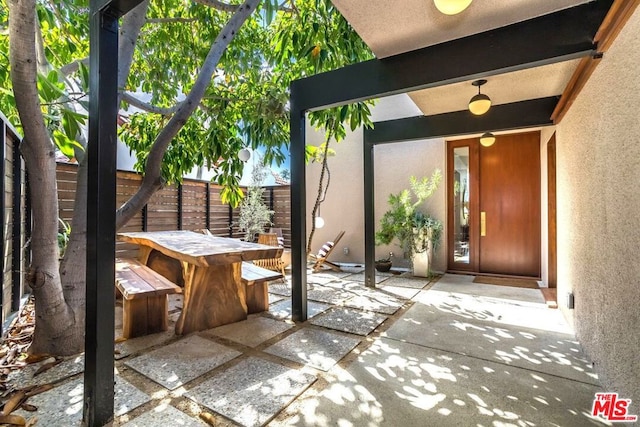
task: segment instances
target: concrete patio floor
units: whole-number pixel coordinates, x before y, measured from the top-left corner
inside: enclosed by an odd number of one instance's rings
[[[471,283],[474,276],[446,275],[431,283],[426,279],[381,274],[376,291],[363,287],[363,273],[355,272],[309,274],[309,321],[297,325],[290,321],[290,285],[275,282],[270,285],[271,310],[241,322],[177,338],[172,327],[166,332],[116,344],[116,389],[114,426],[386,426],[566,426],[611,425],[604,420],[589,416],[595,393],[602,390],[589,362],[558,310],[548,309],[539,290]],[[82,414],[82,356],[78,356],[34,377],[38,365],[31,365],[12,378],[16,387],[56,382],[56,388],[28,399],[39,411],[19,415],[38,418],[37,426],[79,426]],[[176,322],[181,303],[180,296],[170,300],[171,319]]]

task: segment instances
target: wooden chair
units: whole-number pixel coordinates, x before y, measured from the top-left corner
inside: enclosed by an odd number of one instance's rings
[[[311,270],[315,273],[321,270],[322,268],[327,267],[332,270],[337,271],[342,271],[339,266],[333,263],[328,261],[327,259],[331,253],[345,233],[345,231],[340,231],[334,240],[326,242],[321,248],[318,253],[315,257],[315,262]]]
[[[258,266],[269,270],[276,271],[280,272],[283,276],[282,280],[284,281],[285,271],[285,264],[280,257],[278,258],[274,258],[254,260],[253,263]],[[258,243],[261,244],[278,247],[279,246],[277,236],[275,233],[262,233],[258,235]]]

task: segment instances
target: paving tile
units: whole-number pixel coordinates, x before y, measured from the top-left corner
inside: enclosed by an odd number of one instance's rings
[[[231,340],[250,347],[255,347],[267,340],[272,338],[293,327],[294,326],[279,320],[275,320],[260,316],[250,316],[247,320],[226,325],[209,330],[204,334],[210,334]]]
[[[325,371],[327,371],[352,350],[355,346],[359,344],[360,340],[356,338],[313,329],[304,328],[292,334],[264,350],[265,352],[310,366]]]
[[[352,274],[343,278],[345,280],[356,281],[361,282],[365,282],[365,272],[362,272],[358,273]],[[375,278],[375,284],[379,284],[386,281],[387,280],[392,276],[389,274],[380,273],[376,273]]]
[[[170,326],[169,330],[162,332],[129,339],[119,342],[115,346],[115,359],[118,360],[131,355],[139,353],[152,347],[164,344],[176,338],[174,328]],[[179,315],[179,313],[174,313],[169,317]]]
[[[283,320],[286,319],[291,319],[292,310],[291,307],[291,300],[287,299],[270,306],[269,310],[269,314],[277,319]],[[328,310],[331,306],[331,305],[319,302],[308,301],[307,306],[309,319],[324,311]]]
[[[425,278],[413,277],[392,277],[385,281],[384,285],[396,286],[413,288],[420,289],[424,288],[429,282],[429,279]]]
[[[307,283],[314,284],[324,284],[335,281],[340,279],[340,277],[339,276],[335,276],[331,274],[321,273],[315,273],[313,274],[309,274],[307,277]]]
[[[347,300],[343,305],[350,307],[387,314],[394,314],[406,301],[406,299],[401,299],[387,293],[375,290],[365,290],[359,295]]]
[[[43,365],[54,360],[52,359],[46,359],[41,362],[28,365],[18,371],[12,371],[9,377],[9,382],[17,388],[22,388],[34,385],[47,384],[57,382],[84,371],[84,353],[78,355],[67,358],[59,364],[34,377],[35,372]]]
[[[274,294],[286,297],[291,297],[291,289],[290,280],[286,283],[278,282],[270,282],[268,286],[268,293]]]
[[[414,298],[420,291],[420,289],[389,285],[385,283],[378,287],[380,291],[395,295],[396,296],[401,298],[410,299]]]
[[[176,427],[195,427],[206,426],[207,424],[197,418],[193,418],[181,411],[169,405],[160,405],[122,425],[122,427],[155,427],[159,426]]]
[[[126,362],[127,366],[167,388],[172,390],[186,383],[240,355],[241,353],[201,337],[193,335]]]
[[[323,302],[334,305],[343,303],[343,302],[354,295],[339,287],[333,287],[318,285],[309,285],[307,292],[307,298],[311,300]]]
[[[168,309],[169,313],[171,313],[175,311],[180,310],[183,308],[183,302],[184,298],[182,294],[170,294],[168,300]]]
[[[369,312],[343,307],[334,307],[334,308],[318,316],[309,322],[315,325],[366,336],[387,319],[387,316],[375,313]]]
[[[280,295],[269,293],[268,296],[268,300],[270,305],[283,300],[286,298]]]
[[[383,338],[379,338],[341,373],[336,379],[321,390],[311,389],[306,391],[271,422],[270,427],[295,425],[308,427],[349,426],[402,427],[407,426],[552,426],[576,427],[613,425],[603,419],[590,416],[594,394],[601,391],[600,387],[490,361]]]
[[[242,361],[235,366],[213,377],[186,393],[186,396],[198,403],[247,427],[261,426],[279,412],[316,380],[315,376],[268,361],[253,357]]]
[[[16,415],[20,415],[26,418],[37,417],[37,425],[52,427],[58,427],[79,426],[82,420],[84,387],[82,377],[48,391],[34,396],[28,399],[28,403],[34,405],[38,411],[34,413],[21,410],[15,412]],[[115,379],[114,414],[120,416],[150,401],[150,397],[117,375]]]

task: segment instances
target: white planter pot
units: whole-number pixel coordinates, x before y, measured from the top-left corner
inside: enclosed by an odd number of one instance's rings
[[[430,254],[429,250],[424,252],[414,254],[412,259],[413,267],[413,275],[419,277],[428,277],[430,268]]]

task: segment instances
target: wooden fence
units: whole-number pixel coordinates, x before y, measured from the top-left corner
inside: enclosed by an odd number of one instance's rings
[[[0,324],[5,326],[10,315],[20,309],[21,300],[27,292],[24,277],[30,261],[29,238],[31,234],[31,211],[28,194],[28,178],[18,148],[21,138],[5,117],[0,112],[0,144],[4,152],[4,161],[0,163],[0,174],[3,178],[0,182],[3,197],[0,212],[0,236],[3,243],[2,266],[2,288],[0,294]],[[149,202],[121,231],[190,230],[208,228],[216,235],[228,237],[243,237],[237,226],[239,211],[221,203],[220,198],[221,187],[207,182],[186,179],[182,184],[169,186],[156,193]],[[273,227],[282,228],[286,246],[290,246],[290,188],[286,186],[265,187],[264,198],[267,205],[274,211]],[[77,165],[59,162],[57,169],[59,217],[71,223],[75,200]],[[141,183],[141,175],[131,172],[117,171],[117,202],[120,206],[133,195]],[[135,256],[138,250],[135,246],[117,243],[117,256]]]
[[[189,230],[208,228],[214,235],[238,238],[243,236],[237,225],[239,209],[231,209],[229,205],[222,204],[220,200],[221,187],[204,181],[185,179],[181,185],[173,185],[165,187],[152,196],[147,205],[119,231],[140,231]],[[286,246],[290,246],[290,186],[265,186],[264,201],[275,213],[272,221],[273,227],[282,228]],[[57,169],[59,208],[59,217],[70,222],[74,209],[77,165],[60,163]],[[122,205],[137,191],[142,179],[141,175],[133,172],[117,171],[117,205]],[[137,246],[118,242],[117,247],[117,256],[131,257],[136,255]]]
[[[0,233],[3,244],[2,265],[2,290],[0,294],[1,325],[12,312],[17,311],[20,307],[20,302],[26,291],[24,283],[24,275],[28,262],[27,236],[30,235],[30,222],[29,215],[30,209],[27,205],[25,172],[24,163],[19,154],[18,148],[21,138],[1,113],[0,116],[0,144],[4,152],[4,161],[0,163],[1,182],[3,198],[0,213],[2,226]]]

